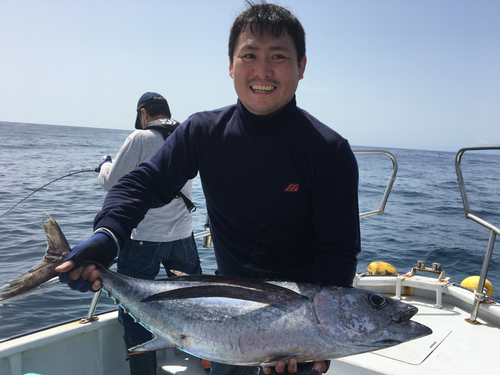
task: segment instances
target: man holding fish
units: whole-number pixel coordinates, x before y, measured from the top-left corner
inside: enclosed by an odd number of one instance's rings
[[[227,276],[288,280],[350,287],[355,274],[360,244],[358,201],[358,171],[355,157],[346,139],[297,106],[295,92],[306,68],[305,34],[299,20],[283,7],[271,4],[250,4],[249,8],[237,17],[231,29],[229,41],[229,73],[233,80],[238,99],[236,104],[224,108],[194,114],[178,127],[155,155],[118,181],[106,196],[102,211],[95,217],[94,236],[74,247],[66,262],[55,270],[67,273],[66,278],[73,289],[97,291],[101,286],[98,270],[93,265],[82,267],[82,261],[93,260],[109,267],[127,238],[149,209],[169,203],[186,182],[200,173],[210,220],[216,260],[221,274]],[[211,375],[256,373],[256,369],[212,363]],[[278,359],[275,368],[263,367],[263,373],[297,373],[297,362],[292,358],[287,361]],[[313,374],[327,371],[327,362],[312,363],[307,372]]]

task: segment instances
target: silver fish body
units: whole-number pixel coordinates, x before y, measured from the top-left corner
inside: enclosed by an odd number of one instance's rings
[[[156,338],[130,350],[144,351],[175,347],[199,357],[222,363],[252,366],[257,365],[272,365],[278,361],[294,358],[299,362],[325,360],[388,347],[432,333],[429,328],[409,319],[418,311],[415,307],[374,292],[348,287],[321,286],[315,284],[230,278],[217,276],[179,276],[164,280],[150,281],[131,278],[101,268],[101,278],[104,291],[140,323],[154,334]],[[44,225],[48,244],[47,255],[42,262],[0,291],[7,290],[10,295],[33,283],[34,269],[45,277],[52,274],[44,269],[54,268],[64,260],[70,250],[64,235],[55,221],[50,218]],[[36,277],[36,283],[44,282],[43,277]]]
[[[154,350],[167,347],[176,347],[199,357],[222,363],[245,365],[270,365],[280,360],[295,358],[299,362],[325,360],[388,347],[432,333],[429,328],[409,319],[418,311],[415,307],[374,292],[355,288],[313,285],[305,283],[281,282],[261,282],[259,293],[266,293],[265,285],[291,290],[290,297],[287,292],[277,296],[271,293],[267,302],[264,296],[260,302],[254,301],[255,285],[246,287],[244,281],[237,279],[230,279],[220,284],[221,294],[224,289],[238,289],[229,293],[232,297],[210,296],[191,298],[192,289],[218,286],[217,276],[211,281],[191,277],[185,282],[183,276],[163,281],[152,281],[138,280],[104,270],[101,274],[104,288],[109,295],[126,308],[133,317],[151,331],[157,338],[132,350],[139,351]],[[173,299],[169,295],[173,290],[176,294]],[[231,280],[236,280],[238,284],[232,285]],[[177,295],[185,292],[186,298]]]

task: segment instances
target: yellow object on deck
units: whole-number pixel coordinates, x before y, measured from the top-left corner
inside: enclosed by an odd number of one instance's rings
[[[373,275],[397,275],[397,270],[391,264],[384,262],[379,261],[375,262],[371,262],[367,268],[367,273]]]
[[[471,290],[476,290],[478,286],[480,277],[478,276],[470,276],[463,280],[461,284],[460,283],[461,286]],[[493,287],[490,281],[486,279],[484,287],[487,291],[487,295],[488,297],[492,297],[494,293]]]

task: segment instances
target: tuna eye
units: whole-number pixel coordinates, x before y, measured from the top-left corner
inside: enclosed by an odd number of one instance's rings
[[[373,308],[380,308],[384,307],[387,303],[387,299],[384,295],[377,293],[373,293],[368,296],[368,299]]]

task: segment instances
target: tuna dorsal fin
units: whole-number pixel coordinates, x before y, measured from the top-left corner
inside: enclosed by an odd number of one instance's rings
[[[239,287],[261,291],[267,293],[290,297],[288,299],[304,298],[301,294],[285,287],[269,283],[264,280],[223,276],[207,275],[181,275],[183,276],[171,277],[163,280],[171,282],[175,282],[177,281],[184,282],[189,281],[202,283],[219,284],[227,285],[235,287]]]
[[[206,297],[204,298],[215,297],[221,297],[239,299],[252,301],[271,305],[291,300],[293,298],[289,296],[275,293],[270,293],[264,290],[259,290],[233,286],[223,285],[204,285],[202,286],[198,286],[176,289],[169,291],[158,293],[150,296],[142,300],[141,302],[147,302],[163,300],[184,299]],[[303,298],[300,294],[296,293],[299,297]]]

